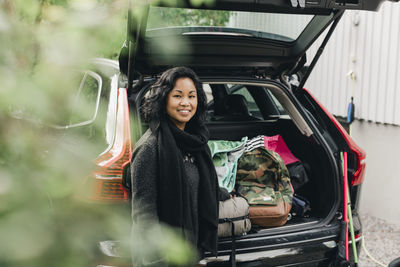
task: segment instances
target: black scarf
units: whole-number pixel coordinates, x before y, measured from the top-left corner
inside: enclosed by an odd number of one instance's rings
[[[157,133],[159,170],[158,193],[158,214],[160,221],[181,229],[185,231],[194,229],[190,219],[189,195],[184,175],[183,157],[180,150],[188,152],[194,156],[195,160],[200,175],[198,198],[198,224],[199,228],[198,237],[198,248],[208,251],[216,254],[218,221],[218,182],[210,151],[207,143],[209,135],[205,125],[201,125],[196,127],[187,127],[185,132],[181,130],[169,119],[160,122]]]

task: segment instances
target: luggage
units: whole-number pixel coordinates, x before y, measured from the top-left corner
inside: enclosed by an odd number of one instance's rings
[[[264,227],[280,226],[286,223],[291,207],[293,194],[293,190],[290,182],[289,173],[281,157],[275,152],[260,147],[248,152],[245,152],[239,160],[237,174],[236,178],[237,182],[237,192],[241,195],[246,198],[250,206],[249,213],[252,224],[258,225]]]
[[[245,234],[250,231],[251,227],[251,223],[249,217],[249,206],[245,198],[239,197],[234,197],[227,200],[219,202],[219,215],[218,236],[221,237],[240,236]]]
[[[297,162],[287,165],[287,167],[290,175],[290,179],[294,190],[295,192],[305,184],[308,183],[309,180],[305,166],[305,164],[301,162]]]
[[[249,206],[247,202],[243,197],[237,196],[228,199],[224,201],[219,201],[219,216],[218,233],[218,237],[232,237],[230,258],[229,262],[232,267],[236,267],[236,236],[245,235],[251,228],[251,223],[249,219]]]
[[[310,205],[309,201],[305,198],[301,196],[295,194],[293,197],[292,202],[292,207],[290,212],[292,215],[292,217],[304,217],[306,213],[306,212],[310,210]]]
[[[272,227],[281,226],[286,223],[288,219],[288,215],[291,209],[291,203],[285,202],[280,196],[276,204],[277,205],[255,205],[250,207],[250,218],[252,223],[264,227]],[[278,192],[275,194],[280,195],[280,193]]]

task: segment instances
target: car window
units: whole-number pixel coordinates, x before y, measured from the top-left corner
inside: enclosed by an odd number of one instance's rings
[[[76,95],[72,110],[69,124],[72,125],[91,120],[97,116],[97,112],[98,98],[100,98],[102,88],[99,89],[99,84],[97,80],[92,76],[85,74],[84,79],[83,79]]]
[[[104,151],[113,141],[115,133],[116,107],[116,100],[117,94],[116,90],[112,91],[110,90],[108,78],[102,77],[103,79],[102,87],[99,95],[97,84],[91,79],[86,79],[85,83],[81,89],[76,91],[75,102],[72,107],[73,111],[70,116],[69,123],[71,125],[90,119],[90,123],[79,124],[75,127],[71,127],[64,129],[67,137],[69,136],[82,135],[86,137],[86,141],[88,141],[95,144],[93,153],[97,155]],[[97,111],[95,111],[97,105]]]
[[[247,102],[248,109],[251,115],[257,118],[262,119],[263,119],[262,113],[261,112],[254,99],[246,87],[245,88],[244,86],[239,89],[233,92],[232,94],[237,95],[242,95],[245,99]]]
[[[178,33],[187,34],[205,33],[210,34],[233,34],[260,38],[264,38],[288,42],[295,41],[314,17],[314,15],[296,14],[284,14],[237,11],[215,10],[208,10],[181,8],[159,7],[151,6],[148,18],[147,31],[146,35],[151,36],[152,31],[160,28],[174,30]]]
[[[249,86],[242,84],[237,84],[231,83],[223,84],[219,83],[215,84],[204,85],[206,93],[210,89],[213,99],[207,103],[207,121],[219,121],[223,122],[236,121],[256,121],[278,119],[281,114],[276,106],[275,101],[283,108],[276,98],[272,99],[269,94],[271,94],[267,88],[258,86]]]

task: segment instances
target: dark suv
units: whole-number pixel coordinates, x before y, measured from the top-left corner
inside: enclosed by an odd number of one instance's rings
[[[207,124],[212,139],[239,140],[244,137],[281,135],[292,153],[305,165],[309,181],[294,193],[310,201],[310,209],[305,216],[294,216],[282,227],[256,229],[236,239],[236,258],[238,263],[248,266],[326,266],[333,263],[337,254],[344,212],[343,175],[340,156],[342,152],[348,152],[348,172],[355,239],[358,247],[363,232],[358,212],[360,188],[364,178],[365,164],[365,153],[354,142],[340,124],[303,86],[325,45],[346,9],[375,10],[381,5],[381,0],[328,0],[310,1],[306,0],[246,1],[217,0],[214,4],[194,6],[186,2],[179,6],[158,5],[145,7],[140,20],[129,12],[127,39],[121,51],[118,65],[109,61],[97,60],[96,64],[101,69],[112,69],[107,73],[100,74],[108,79],[107,92],[101,100],[107,102],[104,133],[108,147],[96,160],[97,168],[85,182],[86,186],[91,188],[88,199],[99,202],[129,204],[129,168],[131,153],[135,143],[147,127],[142,121],[139,109],[149,89],[163,70],[173,66],[185,65],[194,69],[201,79],[207,94]],[[231,238],[222,238],[218,244],[218,258],[208,256],[198,264],[211,266],[227,263],[231,250]],[[117,241],[104,241],[99,243],[102,253],[121,262]],[[306,50],[325,31],[325,38],[310,65],[305,70]]]

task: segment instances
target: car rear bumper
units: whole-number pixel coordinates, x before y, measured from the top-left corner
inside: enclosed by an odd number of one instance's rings
[[[311,227],[307,230],[291,230],[291,232],[271,233],[270,229],[261,230],[256,234],[240,237],[235,241],[237,266],[327,266],[335,261],[338,247],[337,243],[340,230],[340,220],[335,220],[331,224],[320,225]],[[131,266],[130,259],[126,254],[127,248],[118,241],[103,241],[98,244],[103,257],[107,263],[102,266]],[[214,257],[206,254],[206,257],[200,261],[198,266],[228,266],[232,243],[231,238],[226,238],[219,241],[218,246],[218,256]],[[356,226],[357,244],[357,248],[359,251],[361,237],[361,229]],[[357,226],[361,226],[357,216]],[[349,250],[351,255],[351,244],[349,244]],[[123,249],[126,253],[120,253]]]

